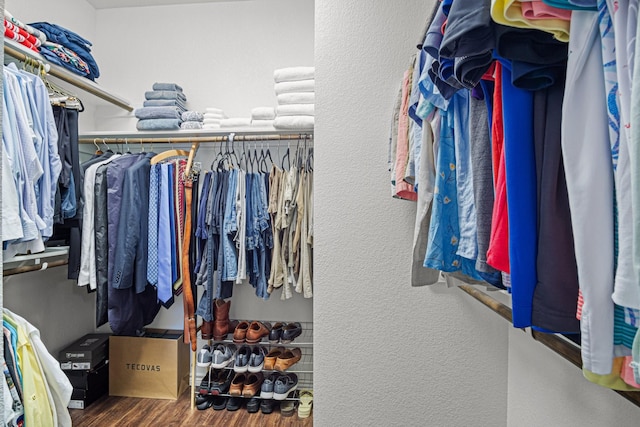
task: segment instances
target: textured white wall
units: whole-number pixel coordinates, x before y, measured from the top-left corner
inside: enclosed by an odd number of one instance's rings
[[[614,392],[591,383],[583,377],[581,371],[572,364],[531,338],[530,334],[511,328],[509,335],[509,377],[508,400],[508,425],[520,427],[554,426],[573,427],[627,426],[638,425],[639,408]]]
[[[411,288],[409,279],[410,257],[415,206],[410,202],[394,200],[390,196],[386,159],[391,110],[402,74],[414,49],[430,5],[423,1],[316,0],[316,84],[317,90],[315,150],[315,296],[314,307],[315,331],[314,366],[315,385],[314,422],[319,426],[506,426],[507,323],[456,289],[447,289],[438,284],[433,288]]]

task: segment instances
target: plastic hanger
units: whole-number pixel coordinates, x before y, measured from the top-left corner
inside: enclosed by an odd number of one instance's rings
[[[96,155],[101,155],[105,153],[100,149],[100,148],[96,141],[97,141],[97,137],[93,142],[96,148],[95,156]]]

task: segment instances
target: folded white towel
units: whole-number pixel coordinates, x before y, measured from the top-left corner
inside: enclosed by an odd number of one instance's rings
[[[278,105],[301,104],[314,104],[315,100],[315,92],[297,92],[295,93],[288,93],[277,95],[277,101]]]
[[[223,115],[224,113],[222,109],[210,107],[208,108],[206,108],[206,112],[209,113],[218,114]]]
[[[207,113],[206,112],[203,116],[204,119],[222,119],[227,117],[223,114]]]
[[[285,116],[314,116],[314,110],[315,104],[291,104],[289,105],[279,105],[276,110],[277,115],[278,117]]]
[[[252,119],[251,123],[251,127],[273,127],[274,121],[275,120],[256,120]]]
[[[225,128],[226,127],[246,127],[250,126],[251,122],[251,118],[228,118],[226,119],[222,119],[220,123],[221,127]]]
[[[251,111],[252,120],[273,120],[275,117],[275,111],[273,107],[255,107]]]
[[[275,129],[313,129],[314,125],[314,116],[285,116],[281,117],[276,117],[274,124]]]
[[[220,118],[216,119],[206,118],[203,121],[203,123],[208,124],[220,124],[220,123],[222,119]]]
[[[288,68],[278,69],[274,71],[274,79],[276,83],[288,81],[296,81],[303,80],[314,79],[315,67],[290,67]]]
[[[311,79],[312,80],[306,80],[286,82],[276,83],[275,86],[275,91],[276,95],[287,93],[302,92],[314,92],[315,88],[315,80]]]
[[[208,124],[204,123],[202,129],[220,129],[220,124]]]

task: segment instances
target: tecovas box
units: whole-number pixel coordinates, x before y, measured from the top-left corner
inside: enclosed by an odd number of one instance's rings
[[[108,358],[108,347],[110,334],[87,334],[60,351],[59,356],[60,365],[63,370],[89,370],[93,369],[104,360]]]
[[[189,384],[189,353],[190,347],[182,342],[183,331],[147,329],[144,337],[110,336],[109,353],[109,395],[117,396],[168,399],[177,399]]]

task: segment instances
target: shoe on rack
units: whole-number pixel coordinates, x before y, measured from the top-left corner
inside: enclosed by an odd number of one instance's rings
[[[233,338],[234,343],[240,344],[245,342],[247,332],[249,328],[250,324],[248,321],[240,321],[234,329]]]
[[[213,370],[211,376],[210,393],[213,395],[218,395],[227,393],[229,389],[231,382],[233,378],[233,371],[225,369],[218,370]]]
[[[215,299],[213,303],[214,313],[214,317],[213,334],[214,340],[219,341],[225,339],[230,331],[229,322],[229,312],[230,308],[231,300],[226,301],[223,299]]]
[[[228,399],[227,397],[219,396],[213,396],[212,399],[213,400],[212,404],[212,408],[215,410],[224,410],[226,407]]]
[[[273,326],[269,334],[269,338],[268,339],[271,344],[277,344],[280,340],[282,332],[282,330],[285,325],[286,324],[282,322],[278,322],[273,325]]]
[[[204,340],[209,340],[213,339],[213,332],[214,322],[213,320],[209,321],[207,321],[203,320],[200,331],[201,333],[201,338]]]
[[[209,368],[211,364],[212,358],[211,350],[210,346],[205,344],[200,350],[197,355],[196,362],[197,360],[197,366],[200,367]]]
[[[227,401],[226,407],[227,411],[235,411],[241,408],[243,399],[240,397],[230,397]]]
[[[313,391],[306,389],[305,390],[301,390],[299,394],[298,415],[299,418],[306,418],[310,416],[312,408],[313,398]]]
[[[207,395],[197,394],[195,400],[196,407],[198,405],[204,404],[203,403],[210,397]]]
[[[247,411],[249,413],[257,413],[260,409],[261,403],[261,399],[257,398],[258,397],[253,397],[248,401],[246,405]]]
[[[277,402],[271,399],[262,399],[261,403],[260,404],[260,408],[263,414],[271,414],[276,406]]]
[[[243,373],[248,371],[249,365],[250,357],[252,353],[252,349],[247,345],[242,345],[235,355],[234,367],[233,370],[237,373]]]
[[[260,371],[259,373],[250,373],[247,377],[242,390],[242,396],[246,398],[251,398],[259,394],[264,377]]]
[[[199,390],[199,395],[201,395],[205,396],[210,394],[210,389],[212,381],[211,380],[212,371],[209,369],[202,379],[200,383]]]
[[[264,378],[261,388],[260,397],[263,399],[273,399],[274,386],[275,382],[280,374],[276,372],[272,372],[269,376]]]
[[[282,331],[281,338],[281,342],[285,344],[291,343],[296,337],[300,336],[302,332],[302,327],[300,322],[296,322],[294,323],[290,323],[285,326]]]
[[[255,321],[250,324],[249,328],[246,333],[246,342],[253,344],[258,343],[264,337],[269,335],[271,328],[270,322],[263,322]]]
[[[295,402],[291,400],[287,401],[282,401],[280,404],[280,408],[281,416],[285,417],[289,417],[292,416],[295,410]]]
[[[214,348],[212,352],[212,359],[211,366],[216,369],[220,369],[224,368],[233,363],[236,350],[236,346],[232,344],[217,344]]]
[[[244,385],[247,379],[247,375],[244,373],[236,373],[231,382],[229,390],[229,394],[232,396],[242,396],[243,392]]]
[[[263,370],[266,353],[266,350],[261,346],[255,346],[251,352],[249,360],[248,371],[254,373],[260,372]]]
[[[283,347],[276,347],[278,348],[273,348],[269,351],[265,357],[263,369],[268,370],[273,370],[277,359],[285,350],[285,348]]]
[[[298,382],[298,378],[296,374],[292,373],[279,375],[274,385],[274,390],[273,399],[282,401],[286,399],[289,394],[297,388]]]
[[[302,354],[300,348],[294,348],[292,349],[287,349],[277,357],[276,361],[274,365],[274,369],[278,371],[285,371],[290,367],[298,362],[301,358]]]
[[[200,402],[202,403],[197,404],[197,409],[200,410],[205,410],[209,408],[213,405],[213,401],[212,396],[207,396]]]

